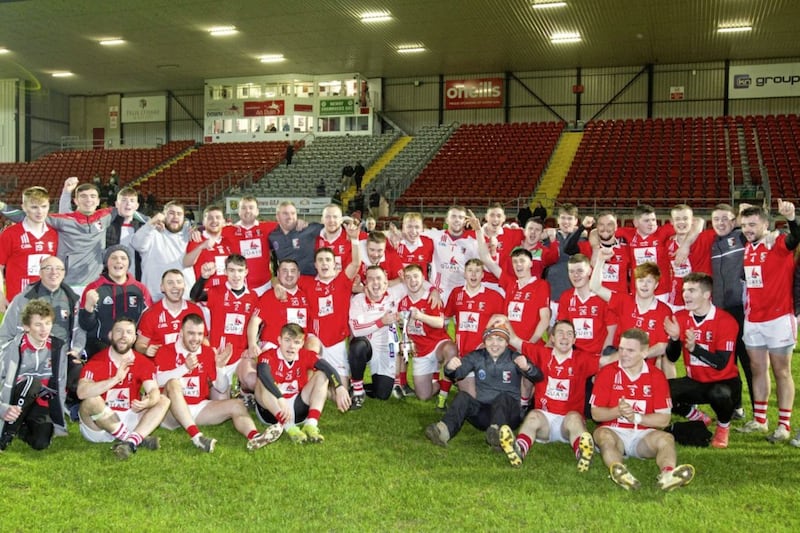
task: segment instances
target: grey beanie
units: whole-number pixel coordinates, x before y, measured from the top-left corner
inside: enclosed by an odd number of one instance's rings
[[[113,245],[107,248],[104,253],[103,259],[103,263],[104,267],[107,267],[109,257],[113,252],[118,251],[124,251],[128,257],[129,263],[132,262],[131,254],[129,249],[126,246],[119,244]]]

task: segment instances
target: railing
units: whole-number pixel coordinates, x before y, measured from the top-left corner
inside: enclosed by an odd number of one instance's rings
[[[120,149],[143,148],[159,148],[165,144],[163,137],[155,137],[151,140],[147,139],[143,141],[138,139],[129,143],[121,138],[119,146],[112,146],[111,140],[105,141],[98,141],[91,139],[87,139],[76,136],[62,136],[60,139],[61,150],[81,150],[104,149]]]

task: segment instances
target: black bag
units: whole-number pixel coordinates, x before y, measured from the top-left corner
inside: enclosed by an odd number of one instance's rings
[[[682,445],[701,447],[708,447],[712,438],[712,434],[702,421],[686,421],[682,422],[675,422],[664,430],[673,435],[676,442]]]

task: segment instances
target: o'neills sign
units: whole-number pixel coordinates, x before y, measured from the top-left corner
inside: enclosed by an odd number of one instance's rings
[[[482,78],[481,79],[449,80],[445,82],[445,110],[484,108],[493,108],[502,107],[503,101],[503,78]]]

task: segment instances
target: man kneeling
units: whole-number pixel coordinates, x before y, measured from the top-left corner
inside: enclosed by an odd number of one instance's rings
[[[335,400],[340,411],[345,412],[350,408],[351,399],[338,374],[331,364],[319,357],[319,353],[304,348],[305,332],[299,325],[290,322],[281,328],[278,348],[268,349],[260,354],[257,366],[258,381],[255,388],[256,410],[260,420],[266,424],[274,424],[276,420],[294,443],[320,443],[325,439],[317,427],[327,397],[328,385],[332,386]],[[304,421],[302,430],[297,424]]]
[[[154,378],[155,367],[148,358],[131,350],[136,338],[136,323],[130,318],[123,316],[114,322],[109,335],[111,346],[96,353],[82,369],[77,391],[78,397],[81,401],[79,412],[81,434],[90,442],[103,443],[117,441],[112,447],[113,453],[121,460],[128,459],[140,446],[150,449],[158,449],[160,445],[157,437],[148,436],[159,426],[169,408],[169,400],[160,394],[158,386]]]
[[[242,399],[210,400],[210,386],[222,395],[228,391],[229,385],[224,370],[233,352],[233,345],[228,343],[220,353],[203,343],[205,326],[202,316],[190,313],[182,321],[179,337],[176,343],[162,346],[155,355],[157,381],[170,401],[170,410],[162,423],[163,427],[173,430],[181,426],[186,430],[195,446],[208,453],[213,453],[217,440],[206,436],[198,429],[198,425],[217,425],[231,418],[237,431],[247,438],[247,450],[253,451],[278,439],[283,429],[276,424],[259,433]]]

